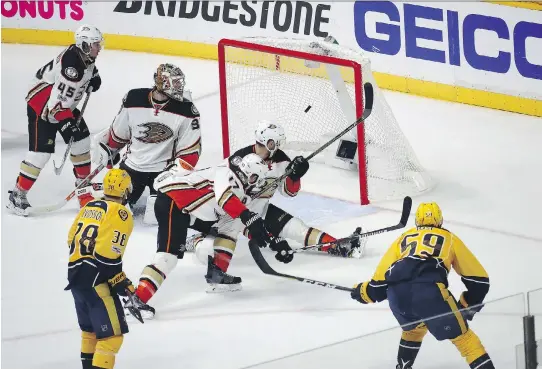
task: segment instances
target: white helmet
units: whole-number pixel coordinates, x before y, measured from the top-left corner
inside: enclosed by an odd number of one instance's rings
[[[156,73],[154,75],[155,85],[157,90],[162,93],[175,100],[182,101],[185,84],[185,76],[180,68],[171,64],[168,63],[164,64],[160,64],[157,69]]]
[[[259,123],[255,132],[256,141],[265,147],[266,147],[269,152],[269,156],[272,157],[276,151],[282,147],[285,144],[286,138],[285,132],[283,128],[277,124],[272,123],[268,121],[264,120]]]
[[[252,153],[245,156],[241,161],[239,167],[242,172],[247,178],[242,178],[244,183],[248,185],[253,185],[257,187],[261,187],[264,183],[266,178],[266,175],[269,171],[269,167],[260,156],[254,153]]]
[[[103,36],[101,32],[97,27],[90,25],[82,25],[76,30],[75,35],[75,43],[78,48],[87,56],[90,52],[91,44],[98,42],[103,45]]]

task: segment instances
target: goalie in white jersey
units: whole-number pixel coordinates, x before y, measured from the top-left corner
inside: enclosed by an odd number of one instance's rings
[[[147,199],[146,218],[149,212],[154,219],[153,210],[156,193],[153,186],[154,178],[178,157],[193,167],[197,164],[201,151],[200,114],[193,102],[185,95],[185,77],[181,69],[171,64],[160,64],[154,76],[155,86],[151,88],[142,88],[130,90],[123,99],[121,108],[108,130],[97,137],[100,147],[107,152],[103,157],[119,158],[118,152],[126,145],[128,149],[119,167],[129,172],[133,185],[133,190],[128,199],[130,205],[135,204],[141,196],[147,186],[150,190],[150,195]]]
[[[7,207],[18,215],[26,215],[26,209],[31,206],[27,199],[27,194],[36,181],[41,171],[55,151],[55,142],[57,131],[61,135],[66,144],[73,138],[70,157],[73,164],[77,185],[90,174],[91,163],[89,130],[83,118],[77,126],[76,121],[80,114],[76,107],[84,95],[91,87],[94,92],[100,88],[101,79],[94,63],[102,48],[103,38],[101,33],[95,26],[83,25],[75,31],[75,42],[56,57],[37,71],[30,90],[26,95],[29,139],[29,150],[21,165],[15,188],[10,193]],[[79,191],[79,200],[81,207],[92,200],[90,187]]]

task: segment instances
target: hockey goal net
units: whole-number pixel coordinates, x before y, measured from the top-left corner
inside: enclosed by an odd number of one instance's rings
[[[368,82],[373,83],[374,97],[373,112],[369,118],[311,161],[341,171],[354,171],[359,179],[359,198],[362,204],[416,194],[428,190],[432,181],[419,163],[416,157],[372,75],[369,59],[361,53],[330,42],[322,41],[313,42],[301,40],[260,38],[251,38],[242,40],[221,39],[218,46],[223,150],[224,157],[253,142],[256,125],[262,119],[278,123],[285,129],[287,138],[286,152],[291,155],[310,153],[362,116],[364,106],[363,83]]]

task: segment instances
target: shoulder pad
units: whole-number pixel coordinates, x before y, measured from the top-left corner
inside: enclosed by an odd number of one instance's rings
[[[275,163],[286,162],[290,162],[291,160],[287,154],[283,151],[279,149],[280,150],[277,150],[271,159],[273,160],[271,161]]]
[[[141,88],[137,89],[133,89],[128,92],[124,98],[123,103],[124,107],[130,108],[133,107],[137,107],[150,108],[152,107],[151,103],[149,99],[149,95],[152,89],[148,88]]]
[[[163,111],[183,116],[189,118],[196,118],[200,117],[200,113],[196,107],[191,101],[187,99],[183,99],[183,101],[178,101],[171,99],[169,103],[163,108]]]
[[[83,77],[86,67],[77,50],[75,46],[71,46],[62,54],[61,65],[61,73],[63,77],[70,81],[75,82],[79,82]]]

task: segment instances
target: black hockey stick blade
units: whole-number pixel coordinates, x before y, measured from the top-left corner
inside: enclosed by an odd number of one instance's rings
[[[267,262],[263,256],[259,246],[255,241],[251,240],[249,242],[249,249],[256,263],[260,269],[264,274],[285,278],[305,283],[343,291],[352,292],[353,289],[325,282],[318,281],[307,278],[301,277],[280,273],[274,270]]]
[[[290,250],[289,253],[296,253],[301,252],[307,250],[329,246],[331,246],[339,242],[348,242],[357,237],[362,237],[360,238],[368,237],[379,234],[384,233],[403,228],[405,227],[407,223],[409,218],[412,205],[412,199],[408,196],[406,196],[403,201],[403,204],[401,216],[399,223],[395,225],[359,234],[360,235],[354,235],[343,238],[330,242],[323,243],[305,246],[298,248]]]

